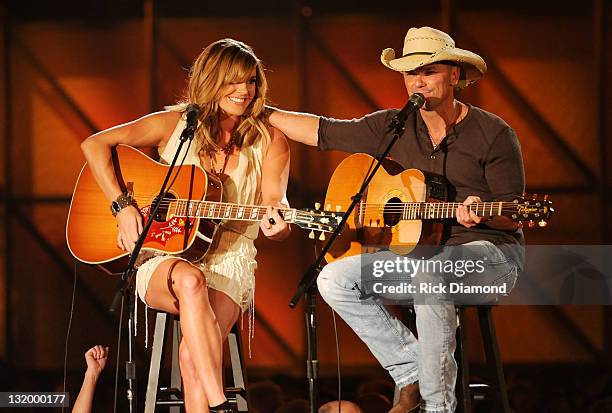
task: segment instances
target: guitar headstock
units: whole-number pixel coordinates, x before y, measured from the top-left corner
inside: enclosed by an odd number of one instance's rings
[[[528,220],[528,226],[531,228],[535,226],[535,222],[536,220],[539,227],[546,227],[548,223],[548,220],[553,213],[552,201],[548,200],[548,195],[539,198],[538,194],[529,195],[525,194],[525,195],[514,200],[512,206],[512,211],[506,215],[510,216],[513,220],[523,222]]]
[[[320,232],[319,240],[324,240],[325,238],[324,233],[332,232],[336,229],[342,218],[343,213],[338,211],[334,212],[328,211],[323,211],[312,209],[308,209],[304,210],[296,210],[294,221],[295,224],[304,229],[310,229],[309,238],[314,239],[315,237],[315,232]]]

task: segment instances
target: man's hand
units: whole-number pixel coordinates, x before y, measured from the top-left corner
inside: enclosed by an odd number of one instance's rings
[[[87,372],[92,374],[96,377],[98,377],[104,369],[108,358],[109,347],[104,347],[101,345],[96,345],[88,350],[85,354],[85,358],[87,365]]]
[[[470,228],[486,221],[488,218],[478,216],[472,211],[467,208],[467,206],[473,203],[479,203],[483,201],[477,196],[468,196],[463,203],[463,205],[459,206],[456,211],[456,219],[458,223],[466,227],[466,228]]]
[[[283,219],[276,208],[268,205],[266,213],[262,219],[260,227],[265,236],[270,239],[279,241],[287,238],[290,233],[290,227]],[[281,203],[277,203],[279,207],[287,207]]]

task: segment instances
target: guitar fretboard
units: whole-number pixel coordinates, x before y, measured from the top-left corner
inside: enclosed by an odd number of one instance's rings
[[[246,221],[260,221],[266,214],[266,206],[248,205],[189,200],[178,200],[170,202],[169,212],[175,216],[186,217],[196,217],[210,219],[222,219]],[[296,210],[292,208],[279,208],[278,211],[286,222],[291,223],[295,221]]]
[[[405,203],[399,203],[375,204],[361,203],[358,208],[359,214],[363,217],[369,208],[378,208],[390,213],[401,214],[401,219],[406,220],[429,219],[441,219],[454,218],[456,209],[463,204],[458,202],[407,202]],[[495,202],[489,202],[473,203],[468,206],[468,210],[472,211],[479,216],[495,216],[502,215],[504,204],[510,204],[514,206],[514,203],[508,202],[497,201]]]

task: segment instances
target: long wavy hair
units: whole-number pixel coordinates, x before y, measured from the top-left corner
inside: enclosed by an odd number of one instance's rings
[[[227,38],[212,43],[203,50],[194,62],[190,70],[187,88],[184,98],[176,104],[165,109],[183,112],[188,104],[195,103],[199,105],[201,109],[199,116],[200,123],[195,133],[195,138],[198,151],[204,150],[209,151],[221,150],[215,139],[220,131],[220,112],[219,103],[224,87],[231,83],[248,82],[254,67],[256,71],[256,91],[253,99],[245,111],[234,133],[234,143],[239,147],[246,147],[251,145],[260,137],[269,142],[271,138],[264,119],[264,109],[266,101],[267,83],[262,63],[256,56],[251,47],[242,42]]]

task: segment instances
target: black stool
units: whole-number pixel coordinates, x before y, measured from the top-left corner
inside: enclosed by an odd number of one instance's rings
[[[503,370],[503,366],[500,355],[492,312],[493,306],[457,306],[458,323],[457,336],[457,345],[455,356],[458,366],[458,374],[456,390],[459,412],[472,413],[472,398],[492,398],[496,400],[499,411],[505,413],[510,413],[510,407]],[[467,354],[467,346],[465,322],[465,310],[470,307],[474,307],[477,311],[485,355],[485,361],[488,372],[488,378],[493,384],[470,384],[469,365]]]
[[[156,406],[168,406],[170,413],[179,413],[184,403],[182,396],[182,389],[178,357],[180,338],[180,331],[179,322],[174,315],[161,312],[157,312],[154,332],[144,413],[154,413]],[[232,379],[232,387],[226,387],[225,391],[228,401],[236,407],[239,412],[248,412],[246,381],[242,362],[239,329],[235,323],[227,339]],[[164,351],[165,331],[172,328],[172,363],[170,387],[159,387],[159,376],[162,357]]]
[[[503,367],[498,346],[492,312],[493,305],[486,306],[456,306],[457,320],[457,328],[456,337],[457,344],[455,356],[458,366],[458,373],[456,387],[458,413],[472,413],[472,398],[478,399],[493,398],[497,401],[498,412],[510,413],[509,401],[503,371]],[[475,307],[478,314],[480,328],[485,354],[485,359],[488,372],[488,379],[492,381],[493,385],[478,383],[470,384],[469,369],[469,363],[467,355],[467,339],[465,318],[466,308]],[[404,319],[409,328],[417,335],[414,308],[410,307],[404,307]],[[398,401],[399,390],[396,385],[394,404]]]

